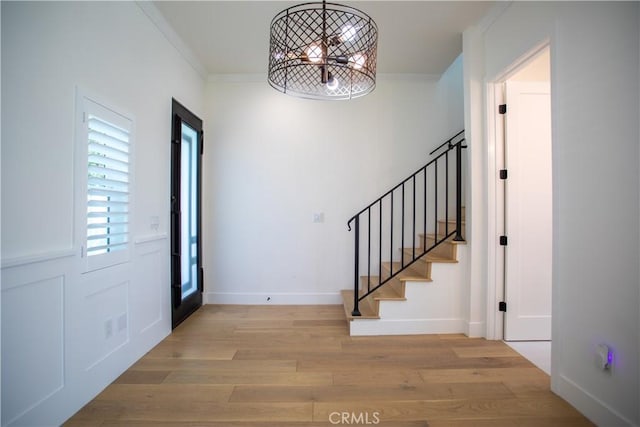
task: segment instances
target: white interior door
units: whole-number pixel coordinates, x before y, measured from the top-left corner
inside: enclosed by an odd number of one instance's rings
[[[505,252],[505,299],[508,308],[505,314],[504,340],[551,340],[552,226],[552,189],[550,83],[506,81],[506,112],[505,159],[508,176],[505,185],[505,229],[508,240]]]

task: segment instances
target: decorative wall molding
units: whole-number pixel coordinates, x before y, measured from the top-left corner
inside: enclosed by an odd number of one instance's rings
[[[137,245],[145,244],[165,240],[168,238],[168,234],[165,232],[162,233],[142,236],[137,236],[134,240],[134,244]]]
[[[160,11],[149,1],[136,1],[136,4],[149,19],[158,29],[166,39],[178,52],[193,69],[204,79],[207,75],[207,71],[204,65],[199,60],[192,50],[175,31],[171,25],[166,20]]]
[[[18,267],[30,264],[41,263],[60,259],[61,258],[73,257],[78,254],[78,250],[74,248],[56,251],[52,251],[29,255],[5,259],[3,258],[1,262],[1,268],[4,269]]]
[[[126,280],[112,283],[84,297],[84,304],[92,310],[97,316],[94,322],[96,334],[87,338],[92,344],[90,352],[95,353],[87,361],[86,371],[92,370],[113,354],[129,343],[130,339],[129,328],[129,323],[131,316],[129,304],[130,281]],[[102,335],[105,333],[104,326],[104,321],[108,321],[111,326],[111,334],[107,337]],[[124,327],[121,329],[118,325],[118,317],[124,316]],[[112,317],[114,311],[120,314]]]
[[[140,251],[134,277],[139,285],[132,292],[132,298],[136,301],[145,301],[144,308],[137,313],[137,321],[135,326],[139,331],[140,335],[144,334],[149,331],[162,322],[164,317],[170,318],[170,304],[166,303],[162,293],[158,291],[158,287],[165,288],[165,296],[169,299],[169,283],[163,284],[163,275],[160,270],[155,266],[162,265],[164,251],[157,247],[159,246],[146,245],[147,251]],[[169,254],[165,253],[164,259],[168,260]]]
[[[10,324],[4,323],[2,330],[2,344],[13,351],[3,354],[2,361],[3,366],[2,385],[4,392],[2,398],[3,421],[3,425],[11,424],[47,400],[65,387],[65,318],[64,307],[66,280],[65,275],[56,275],[46,278],[38,277],[34,280],[2,290],[3,318],[11,320]]]

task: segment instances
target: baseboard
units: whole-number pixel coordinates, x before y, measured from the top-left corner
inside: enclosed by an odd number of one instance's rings
[[[404,319],[400,320],[366,319],[358,319],[350,322],[350,336],[399,335],[438,334],[443,334],[464,333],[464,319]]]
[[[342,304],[342,299],[339,292],[331,293],[237,293],[215,292],[208,292],[204,294],[204,304],[211,304],[236,305],[331,305],[337,305]]]
[[[465,328],[464,332],[468,337],[473,338],[477,338],[486,337],[486,327],[485,322],[465,322]]]
[[[630,420],[620,414],[603,402],[563,375],[558,375],[558,379],[552,382],[552,391],[557,394],[568,402],[584,415],[597,425],[611,427],[639,427]]]

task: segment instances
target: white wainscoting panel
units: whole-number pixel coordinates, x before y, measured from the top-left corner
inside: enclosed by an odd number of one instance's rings
[[[63,388],[65,384],[64,365],[64,312],[65,276],[61,275],[18,284],[3,282],[2,296],[2,424],[5,425],[18,418]]]
[[[2,260],[2,401],[1,426],[59,426],[162,339],[171,332],[169,293],[169,258],[166,234],[136,239],[134,255],[130,262],[84,274],[81,270],[80,252],[74,249]]]
[[[169,314],[168,305],[163,297],[164,294],[170,294],[169,284],[163,281],[162,266],[168,263],[167,257],[157,244],[152,244],[148,243],[144,245],[146,250],[139,250],[138,258],[135,275],[136,279],[136,286],[131,289],[132,302],[144,302],[144,304],[139,304],[140,310],[136,313],[135,326],[138,333],[143,334],[161,322],[163,318],[163,313]]]
[[[129,280],[121,283],[116,283],[86,297],[84,306],[91,316],[87,318],[91,323],[90,333],[86,335],[87,361],[86,370],[91,370],[110,355],[129,342],[128,324],[129,314],[128,294],[129,290]]]

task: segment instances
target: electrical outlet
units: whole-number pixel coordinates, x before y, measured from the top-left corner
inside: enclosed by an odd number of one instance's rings
[[[119,333],[126,330],[127,328],[127,315],[128,314],[124,313],[118,317],[117,322],[117,329],[118,333]]]
[[[156,231],[160,230],[159,229],[159,216],[150,216],[150,229]]]
[[[602,370],[609,371],[611,370],[613,362],[613,352],[611,348],[605,344],[600,344],[597,348],[598,361],[598,365]]]
[[[313,216],[313,222],[316,223],[323,223],[324,221],[324,212],[320,212],[318,213],[314,213]]]
[[[112,319],[107,319],[104,324],[104,329],[105,339],[110,339],[113,335],[113,323]]]

